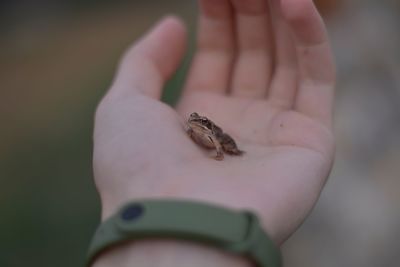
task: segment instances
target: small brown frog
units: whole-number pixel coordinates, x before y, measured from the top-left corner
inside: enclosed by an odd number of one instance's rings
[[[194,112],[195,113],[190,114],[189,118],[187,122],[187,132],[190,137],[198,144],[204,147],[209,148],[216,149],[216,155],[214,158],[217,160],[223,160],[224,156],[223,152],[233,155],[241,155],[245,152],[239,150],[234,140],[228,134],[224,133],[222,129],[216,125],[210,120],[207,117],[201,116]]]

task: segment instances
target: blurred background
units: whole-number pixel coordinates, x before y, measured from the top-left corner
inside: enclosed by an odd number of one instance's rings
[[[2,0],[0,4],[0,179],[0,266],[82,266],[88,243],[99,220],[99,203],[92,179],[91,162],[93,115],[97,103],[109,85],[119,58],[127,46],[162,16],[169,13],[179,14],[193,30],[197,4],[192,0],[147,1],[9,0]],[[320,200],[311,215],[303,225],[283,247],[286,266],[354,266],[399,266],[400,258],[400,78],[400,2],[396,0],[375,1],[371,0],[317,0],[318,7],[324,15],[332,41],[338,67],[336,129],[338,148],[334,169]],[[169,85],[176,88],[183,77],[178,75]],[[170,103],[176,96],[176,92],[169,91],[165,97]]]

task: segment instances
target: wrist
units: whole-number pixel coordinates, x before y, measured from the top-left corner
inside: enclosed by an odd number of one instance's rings
[[[114,247],[100,255],[91,267],[123,267],[128,266],[155,267],[159,266],[166,267],[186,266],[199,267],[207,266],[210,267],[221,267],[225,266],[234,267],[249,267],[253,266],[249,259],[236,255],[230,254],[218,249],[201,245],[193,242],[184,241],[151,239],[153,240],[131,241],[122,245]]]
[[[106,267],[108,263],[116,265],[120,262],[142,262],[141,250],[136,247],[145,244],[142,240],[146,237],[147,241],[151,240],[150,250],[154,250],[154,254],[159,260],[151,261],[153,266],[169,261],[182,264],[186,261],[188,253],[193,249],[188,244],[194,241],[210,245],[208,249],[219,248],[217,260],[219,266],[227,265],[232,260],[239,263],[239,266],[244,266],[245,260],[239,261],[233,254],[252,259],[259,266],[281,266],[281,256],[279,251],[260,226],[257,216],[251,212],[229,209],[221,206],[193,201],[186,201],[167,199],[139,200],[127,203],[115,214],[100,225],[90,245],[88,256],[88,262],[108,249],[115,250],[117,245],[124,244],[133,238],[137,242],[130,242],[131,249],[125,245],[125,250],[120,247],[113,255],[101,261]],[[157,250],[154,241],[171,240],[170,238],[180,240],[189,240],[189,242],[174,241],[174,243],[183,244],[189,248],[188,252],[173,245],[172,250],[166,249],[171,246],[162,245],[163,251]],[[196,254],[202,264],[207,264],[210,260],[202,260],[207,255],[204,245],[196,245]],[[132,253],[122,252],[132,249],[140,254],[137,258]],[[249,260],[245,266],[250,264]],[[211,222],[209,218],[214,218]]]
[[[244,257],[226,252],[217,248],[207,246],[199,243],[181,240],[163,239],[147,239],[138,241],[129,241],[113,247],[103,252],[99,255],[91,266],[94,267],[121,267],[130,266],[153,267],[161,266],[166,267],[186,266],[199,267],[207,266],[210,267],[221,267],[225,266],[234,267],[250,267],[254,266],[250,260]],[[102,221],[108,218],[118,210],[127,200],[122,197],[115,199],[108,198],[104,199],[102,196]],[[158,194],[157,197],[165,196],[165,194]]]
[[[169,191],[167,187],[162,190],[155,190],[146,193],[138,192],[137,187],[131,187],[135,191],[130,191],[128,190],[126,194],[118,194],[108,195],[100,194],[102,206],[101,215],[101,219],[103,222],[108,218],[115,214],[120,208],[128,202],[134,199],[158,199],[163,198],[198,201],[237,210],[247,210],[254,211],[259,217],[261,225],[275,245],[279,247],[281,246],[285,239],[286,234],[279,231],[279,227],[273,227],[276,223],[275,217],[277,216],[276,212],[272,212],[268,214],[268,218],[266,218],[265,212],[260,212],[261,208],[252,202],[246,201],[242,204],[238,198],[233,199],[224,197],[224,194],[214,194],[211,192],[188,190],[186,186],[181,190],[174,189]]]

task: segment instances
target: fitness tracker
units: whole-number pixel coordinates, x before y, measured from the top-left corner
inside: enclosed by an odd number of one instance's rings
[[[200,202],[168,199],[154,199],[152,200],[136,200],[125,205],[114,215],[106,220],[98,227],[90,245],[87,261],[87,267],[91,264],[96,256],[105,249],[124,241],[148,238],[169,238],[189,240],[205,243],[233,253],[242,254],[255,262],[259,267],[278,267],[282,265],[281,255],[279,250],[262,229],[255,214],[248,211],[238,211]]]

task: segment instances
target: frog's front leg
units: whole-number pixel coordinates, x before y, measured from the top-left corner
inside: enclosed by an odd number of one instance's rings
[[[213,158],[220,161],[224,159],[223,149],[220,143],[215,136],[209,136],[210,140],[214,145],[216,150],[216,156]]]
[[[184,124],[183,126],[186,133],[190,136],[192,135],[193,131],[193,130],[188,124]]]

